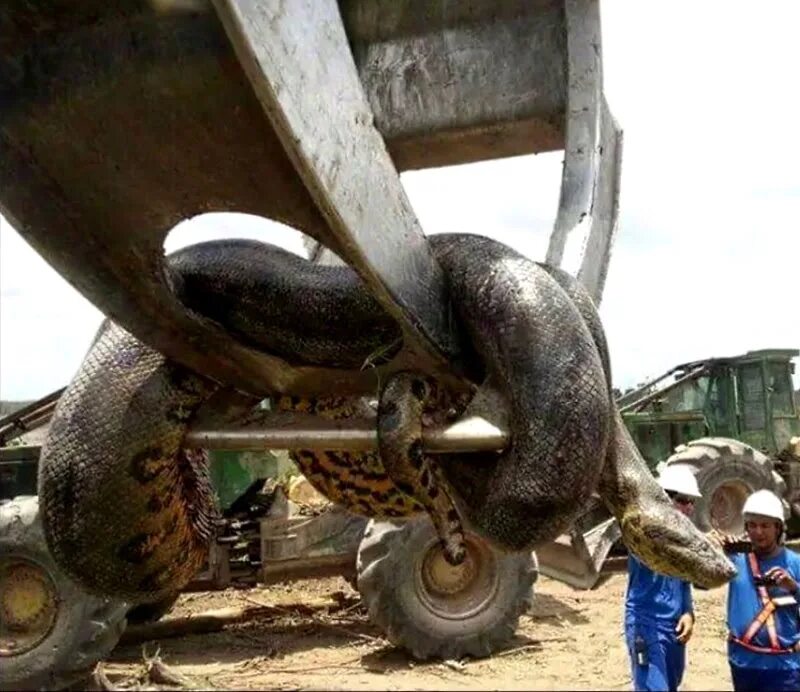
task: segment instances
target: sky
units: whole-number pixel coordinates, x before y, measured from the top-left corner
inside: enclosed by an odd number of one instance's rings
[[[673,0],[604,0],[602,18],[605,91],[612,110],[624,130],[620,221],[600,311],[608,335],[615,386],[626,388],[682,362],[770,347],[800,348],[800,139],[797,135],[800,100],[797,79],[796,27],[800,25],[800,2],[771,0],[767,3]],[[0,216],[0,399],[35,399],[67,383],[76,370],[103,316],[36,254]],[[534,259],[543,260],[557,208],[563,155],[562,151],[403,174],[401,179],[426,233],[469,232],[495,237]],[[206,216],[182,223],[167,237],[166,251],[214,237],[255,237],[303,253],[299,234],[261,219],[227,214]]]

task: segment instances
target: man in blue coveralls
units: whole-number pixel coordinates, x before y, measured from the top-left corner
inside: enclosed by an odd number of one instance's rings
[[[679,579],[655,573],[629,553],[628,562],[629,577],[625,608],[625,634],[631,662],[634,690],[677,690],[682,679],[685,666],[685,646],[692,634],[694,623],[693,605],[690,584]],[[695,500],[701,496],[693,473],[687,465],[667,466],[659,477],[659,482],[678,510],[689,516],[693,510]]]
[[[800,613],[798,607],[800,572],[800,556],[781,545],[784,526],[783,502],[769,490],[759,490],[748,497],[743,508],[745,527],[753,552],[732,554],[731,558],[738,573],[728,586],[727,618],[729,630],[728,654],[734,690],[800,690]],[[723,544],[735,541],[733,537],[721,536]]]

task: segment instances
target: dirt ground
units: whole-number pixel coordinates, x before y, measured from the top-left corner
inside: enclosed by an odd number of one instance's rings
[[[223,607],[267,604],[279,607],[280,613],[228,627],[225,631],[163,640],[157,643],[119,645],[103,669],[110,683],[130,688],[144,673],[143,657],[150,657],[158,650],[161,661],[180,678],[184,687],[204,689],[392,690],[527,689],[617,690],[630,689],[629,667],[621,632],[622,605],[626,575],[614,574],[593,591],[579,591],[541,576],[537,584],[533,611],[523,617],[516,637],[504,651],[489,659],[426,663],[414,662],[403,652],[391,646],[367,620],[354,593],[343,579],[335,578],[268,587],[255,590],[183,595],[169,618]],[[694,593],[698,620],[694,637],[689,646],[687,671],[682,690],[731,690],[725,652],[724,589]],[[294,606],[310,603],[325,603],[329,598],[331,606],[299,614]]]

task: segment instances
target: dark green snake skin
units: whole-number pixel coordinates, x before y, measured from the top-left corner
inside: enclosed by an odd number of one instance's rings
[[[670,505],[630,439],[611,398],[607,349],[600,322],[591,301],[567,274],[533,262],[497,242],[476,235],[431,236],[431,246],[448,279],[454,307],[492,386],[508,410],[511,444],[501,455],[421,456],[419,412],[410,414],[406,387],[385,388],[377,426],[384,431],[386,466],[377,454],[294,454],[302,471],[333,500],[369,516],[403,516],[425,508],[432,513],[456,510],[439,531],[457,536],[462,521],[506,551],[530,550],[564,532],[598,492],[620,521],[627,546],[652,568],[708,586],[718,586],[734,576],[733,567],[719,550]],[[180,588],[194,576],[205,557],[217,514],[203,454],[182,449],[183,437],[192,418],[213,397],[225,398],[226,388],[174,364],[111,322],[106,323],[58,405],[40,461],[39,491],[47,539],[57,563],[89,590],[134,601],[153,600]],[[348,267],[321,267],[271,246],[250,241],[216,241],[187,248],[169,257],[167,268],[176,292],[186,307],[216,321],[239,340],[294,362],[357,369],[376,351],[394,352],[401,333]],[[427,485],[445,493],[449,501],[435,507],[406,482],[412,468],[430,472]],[[282,397],[282,408],[305,408],[335,417],[357,402],[305,402]],[[392,410],[405,413],[390,425],[385,418]]]

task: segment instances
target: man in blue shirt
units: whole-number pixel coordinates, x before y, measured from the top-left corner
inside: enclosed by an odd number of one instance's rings
[[[634,690],[678,690],[685,667],[685,646],[692,634],[694,623],[693,603],[690,584],[677,578],[655,573],[630,553],[628,559],[629,577],[625,608],[625,626],[626,640],[631,661]],[[701,497],[692,469],[685,465],[667,466],[659,476],[659,482],[678,509],[688,516],[693,512],[695,499]]]
[[[781,500],[770,491],[760,490],[749,496],[743,508],[745,527],[753,551],[730,556],[739,573],[729,584],[727,611],[729,632],[728,654],[734,690],[800,690],[800,614],[798,610],[798,584],[800,580],[800,556],[781,545],[784,528],[784,514]],[[723,545],[735,541],[733,537],[721,536]]]

